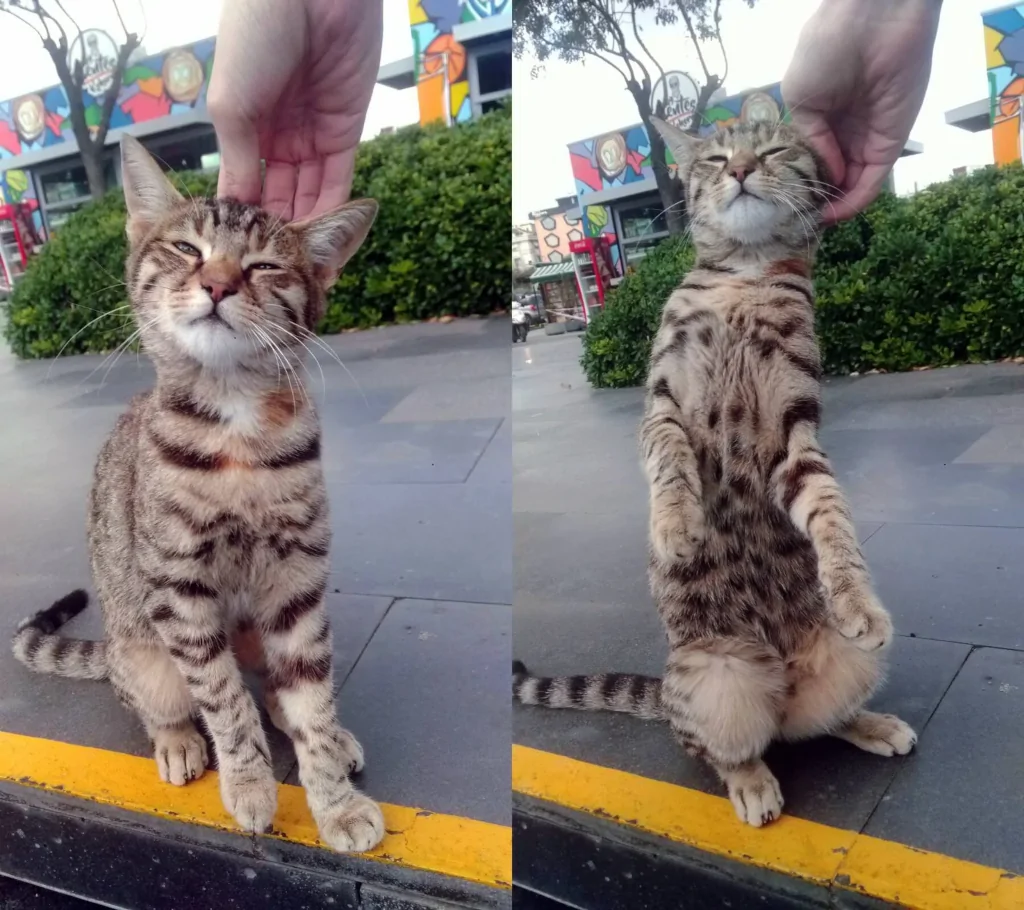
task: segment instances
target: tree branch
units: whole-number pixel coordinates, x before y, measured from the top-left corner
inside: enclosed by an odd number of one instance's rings
[[[133,33],[130,33],[126,27],[117,0],[110,0],[113,6],[123,32],[128,40],[133,37]]]
[[[38,29],[31,21],[15,13],[13,9],[8,5],[0,6],[0,12],[5,12],[34,31],[39,38],[41,42],[45,42],[46,38],[45,34]]]
[[[112,84],[105,94],[102,107],[100,123],[94,138],[97,147],[102,148],[104,146],[113,110],[122,86],[123,78],[130,55],[138,45],[138,39],[134,32],[126,34],[126,41],[119,49],[114,71]]]
[[[724,63],[724,71],[721,77],[720,85],[724,85],[728,76],[729,66],[729,62],[721,31],[721,16],[720,14],[721,0],[716,0],[713,18],[715,28],[716,36],[720,46]]]
[[[556,52],[561,49],[565,49],[573,51],[585,56],[592,56],[602,61],[615,70],[622,79],[628,84],[629,80],[629,76],[617,65],[611,60],[589,46],[582,46],[574,44],[568,44],[563,41],[555,44],[545,39],[538,37],[534,37],[533,40],[535,44],[543,46],[550,52]]]
[[[631,2],[630,7],[630,12],[633,32],[639,45],[644,52],[654,63],[657,67],[660,74],[661,80],[665,79],[666,74],[659,61],[648,49],[640,36],[636,18],[636,7]]]
[[[583,4],[596,11],[601,18],[608,24],[613,33],[613,38],[617,35],[620,51],[618,55],[624,60],[629,72],[627,80],[637,80],[632,65],[634,60],[646,75],[646,69],[639,60],[630,52],[621,28],[616,20],[602,4],[596,0],[583,0]]]
[[[700,41],[689,14],[682,0],[675,0],[675,4],[680,12],[695,48],[703,71],[707,82],[710,83],[712,76],[706,62],[700,46]]]

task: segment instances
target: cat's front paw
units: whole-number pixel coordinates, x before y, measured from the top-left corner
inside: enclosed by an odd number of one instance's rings
[[[856,590],[834,598],[832,604],[832,624],[842,636],[848,639],[858,648],[865,651],[875,651],[886,647],[890,644],[893,634],[893,626],[889,614],[875,596],[869,590]]]
[[[277,798],[277,784],[269,768],[262,769],[246,769],[241,772],[233,772],[227,769],[220,771],[220,786],[223,804],[236,821],[248,833],[263,833],[269,830],[276,810]]]
[[[693,556],[704,537],[703,519],[697,515],[684,515],[681,509],[677,508],[665,509],[652,515],[650,529],[650,539],[654,554],[659,561],[671,564],[690,560]]]
[[[385,833],[384,818],[380,808],[373,800],[353,789],[350,795],[327,808],[314,813],[321,839],[336,851],[345,853],[370,851],[382,841]]]

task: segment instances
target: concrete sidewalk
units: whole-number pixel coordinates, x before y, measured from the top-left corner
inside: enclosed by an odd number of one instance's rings
[[[334,535],[329,599],[336,649],[335,671],[342,721],[358,736],[367,752],[367,767],[359,782],[364,791],[385,802],[506,826],[510,823],[508,697],[512,546],[509,336],[507,319],[390,328],[324,339],[346,366],[320,350],[307,383],[323,417],[325,462]],[[0,361],[0,458],[5,482],[0,497],[0,637],[5,642],[19,619],[89,581],[84,537],[86,496],[98,448],[131,395],[152,385],[152,373],[145,361],[126,354],[107,374],[100,357],[75,357],[53,362]],[[35,676],[17,664],[5,643],[0,648],[0,731],[146,756],[150,749],[141,727],[104,684]],[[288,741],[271,728],[273,757],[279,781],[297,783],[294,754]],[[70,636],[101,637],[101,616],[95,604],[65,628]]]
[[[1017,873],[1024,873],[1024,648],[1024,371],[1017,366],[977,366],[900,375],[833,380],[826,383],[823,440],[853,505],[867,559],[900,633],[891,652],[891,680],[873,704],[907,719],[921,735],[918,749],[905,760],[874,758],[834,739],[772,749],[767,759],[782,784],[786,814]],[[642,409],[642,389],[591,391],[578,367],[579,338],[538,336],[513,351],[515,566],[515,653],[538,674],[627,671],[660,675],[667,646],[646,586],[646,488],[637,462],[636,431]],[[520,744],[713,794],[722,794],[713,773],[681,752],[666,727],[621,716],[518,708],[514,713],[514,740]]]

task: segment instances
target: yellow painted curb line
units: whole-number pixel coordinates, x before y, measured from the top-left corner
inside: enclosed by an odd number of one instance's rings
[[[1024,876],[786,815],[766,828],[755,829],[738,821],[730,802],[724,798],[514,744],[512,761],[513,791],[608,820],[713,854],[822,885],[830,884],[916,910],[1021,910],[1024,906]]]
[[[0,779],[166,819],[237,832],[237,826],[222,804],[215,772],[207,772],[202,779],[180,788],[160,782],[153,760],[95,748],[0,732]],[[432,872],[506,890],[511,887],[511,829],[502,825],[396,805],[382,804],[388,834],[380,846],[362,857],[411,869]],[[301,786],[278,785],[278,807],[271,836],[303,845],[322,847]]]

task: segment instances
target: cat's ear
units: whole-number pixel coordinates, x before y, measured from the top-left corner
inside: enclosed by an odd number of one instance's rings
[[[370,198],[351,201],[322,215],[295,222],[289,226],[299,237],[313,266],[316,278],[325,290],[331,287],[345,265],[363,244],[377,215],[378,203]]]
[[[128,214],[127,231],[130,243],[134,244],[138,242],[181,201],[182,197],[169,181],[157,163],[140,142],[125,133],[121,139],[121,166],[125,200]]]
[[[684,132],[678,128],[656,117],[651,117],[651,121],[671,152],[677,165],[684,165],[692,159],[699,139]]]

